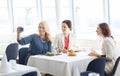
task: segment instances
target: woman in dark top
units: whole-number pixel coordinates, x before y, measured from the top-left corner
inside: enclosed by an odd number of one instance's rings
[[[46,22],[45,21],[41,21],[38,26],[38,34],[32,34],[26,37],[22,38],[20,36],[20,28],[22,27],[18,27],[17,30],[17,40],[20,45],[23,45],[30,44],[29,47],[29,53],[30,55],[45,54],[46,52],[50,52],[51,50],[51,44],[50,31],[48,26]]]

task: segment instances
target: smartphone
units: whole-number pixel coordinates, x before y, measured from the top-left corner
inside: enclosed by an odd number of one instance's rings
[[[24,30],[24,28],[22,26],[20,29],[20,32],[23,32]]]

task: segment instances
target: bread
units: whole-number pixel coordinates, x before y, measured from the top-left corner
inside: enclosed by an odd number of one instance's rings
[[[76,56],[76,54],[73,50],[72,52],[68,52],[68,56]]]

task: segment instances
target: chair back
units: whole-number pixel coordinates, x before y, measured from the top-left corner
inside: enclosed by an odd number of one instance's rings
[[[17,59],[18,51],[18,43],[12,43],[8,45],[6,49],[6,53],[7,59],[8,61],[12,59],[15,60]]]
[[[120,67],[119,63],[120,65],[119,61],[120,63],[120,56],[119,56],[116,61],[112,71],[110,75],[108,76],[114,76],[118,67],[118,64]]]
[[[95,72],[100,74],[100,76],[104,76],[104,72],[106,60],[105,57],[101,57],[97,58],[93,60],[88,64],[87,71]]]
[[[19,49],[19,59],[18,63],[24,65],[26,65],[26,62],[28,54],[28,47],[23,47]]]
[[[37,76],[37,72],[35,71],[31,71],[33,72],[29,72],[21,76]]]

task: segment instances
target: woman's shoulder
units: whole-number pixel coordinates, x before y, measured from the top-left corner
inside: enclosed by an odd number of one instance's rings
[[[115,43],[114,39],[111,37],[106,37],[104,40],[104,42],[111,43]]]
[[[103,40],[105,41],[109,41],[114,40],[110,37],[107,37]]]
[[[76,35],[74,33],[70,33],[71,38],[72,37],[75,37],[76,39]]]
[[[38,34],[34,33],[30,35],[28,35],[34,38],[35,37],[39,37]]]
[[[61,33],[59,33],[54,36],[56,37],[60,37],[64,35]]]

